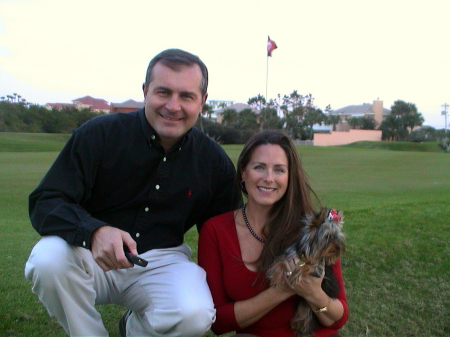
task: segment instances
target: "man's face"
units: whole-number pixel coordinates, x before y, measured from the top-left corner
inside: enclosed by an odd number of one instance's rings
[[[182,138],[187,131],[194,125],[205,103],[206,95],[202,95],[200,88],[202,78],[202,74],[200,68],[197,64],[190,66],[182,66],[176,71],[158,62],[153,69],[153,78],[147,87],[143,87],[145,99],[145,114],[148,121],[159,136],[161,140],[161,144],[166,151]]]

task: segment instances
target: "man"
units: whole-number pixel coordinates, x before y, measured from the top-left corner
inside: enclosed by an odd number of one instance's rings
[[[233,164],[219,145],[193,127],[206,101],[208,78],[207,68],[197,56],[177,49],[170,49],[160,53],[150,62],[144,86],[145,108],[131,113],[99,116],[82,125],[72,136],[42,181],[29,197],[29,208],[32,225],[43,237],[33,249],[25,268],[25,275],[33,284],[33,290],[46,307],[50,315],[55,316],[70,336],[108,336],[101,319],[94,305],[112,303],[121,305],[129,309],[120,322],[119,327],[122,336],[200,336],[208,330],[215,318],[215,311],[203,269],[190,261],[190,249],[183,241],[183,234],[195,224],[199,227],[209,218],[232,209],[240,194],[233,186],[235,171]],[[127,260],[124,249],[149,261],[147,268],[135,266]]]

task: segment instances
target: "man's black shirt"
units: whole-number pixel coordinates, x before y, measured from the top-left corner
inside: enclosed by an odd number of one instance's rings
[[[29,200],[30,219],[34,228],[42,235],[58,235],[70,244],[89,248],[91,235],[94,230],[103,225],[114,226],[129,233],[137,243],[139,253],[155,248],[166,248],[183,244],[183,234],[195,224],[199,227],[208,219],[216,215],[232,210],[241,193],[233,188],[235,171],[234,165],[220,146],[196,128],[192,128],[179,143],[166,153],[159,143],[159,138],[145,118],[144,109],[135,112],[103,115],[90,120],[75,131],[40,184],[31,194]]]

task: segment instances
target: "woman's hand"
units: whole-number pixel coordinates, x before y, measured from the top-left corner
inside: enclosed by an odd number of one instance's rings
[[[310,273],[305,276],[300,276],[296,279],[291,279],[289,284],[292,290],[298,295],[304,298],[308,303],[313,311],[316,312],[316,315],[322,325],[329,326],[341,318],[343,314],[343,305],[339,300],[330,298],[323,290],[321,286],[325,275],[325,268],[323,264],[315,267],[320,274],[319,278],[315,272]],[[302,262],[293,258],[293,262],[289,264],[294,274],[295,268],[302,268]],[[318,314],[316,311],[326,306],[327,310]]]
[[[298,295],[304,298],[308,301],[313,300],[323,291],[321,287],[325,273],[325,269],[323,265],[312,267],[316,268],[320,275],[319,277],[310,273],[304,276],[300,276],[296,279],[290,280],[290,286],[293,291]],[[303,266],[299,267],[299,262],[295,263],[295,268],[302,268]]]

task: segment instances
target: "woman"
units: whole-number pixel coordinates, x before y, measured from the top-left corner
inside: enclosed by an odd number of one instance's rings
[[[313,212],[314,208],[311,198],[314,194],[309,185],[293,144],[287,136],[277,131],[264,131],[254,136],[246,143],[238,160],[236,180],[247,197],[247,204],[237,210],[214,217],[205,223],[200,232],[198,252],[198,262],[205,270],[217,312],[217,317],[212,329],[214,333],[221,334],[232,331],[259,336],[295,337],[289,321],[294,316],[298,299],[301,295],[316,313],[320,325],[313,335],[318,337],[339,336],[338,331],[347,321],[348,311],[343,285],[341,268],[339,260],[331,269],[341,289],[336,298],[331,298],[322,290],[321,285],[324,275],[317,277],[309,276],[291,288],[271,288],[265,278],[265,273],[279,254],[299,238],[300,224],[305,215]]]

